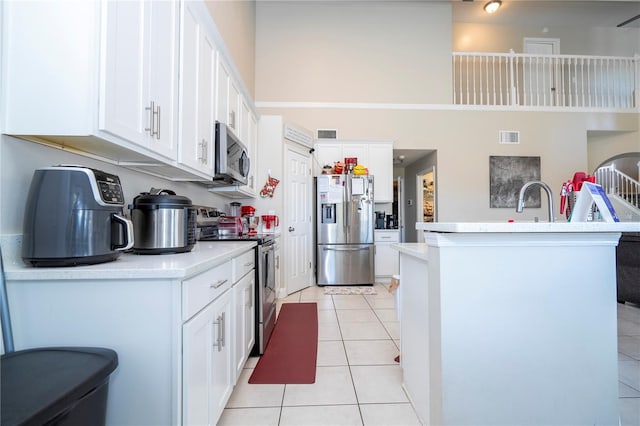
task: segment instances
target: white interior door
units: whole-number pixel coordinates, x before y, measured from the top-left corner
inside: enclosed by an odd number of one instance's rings
[[[528,104],[538,106],[558,105],[557,90],[558,85],[557,78],[559,71],[557,63],[552,57],[539,56],[527,59],[523,66],[523,79],[524,94]],[[536,55],[555,55],[559,54],[559,39],[533,38],[524,38],[524,53]]]
[[[285,208],[283,225],[284,245],[284,264],[285,278],[284,283],[287,295],[298,291],[311,285],[312,259],[312,234],[313,190],[311,170],[311,155],[296,146],[285,144]]]

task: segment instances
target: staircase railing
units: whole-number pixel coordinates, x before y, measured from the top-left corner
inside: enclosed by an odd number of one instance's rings
[[[597,183],[601,185],[607,194],[611,194],[616,195],[624,200],[636,208],[640,210],[640,183],[631,177],[616,169],[615,165],[613,163],[612,165],[600,167],[595,173]]]

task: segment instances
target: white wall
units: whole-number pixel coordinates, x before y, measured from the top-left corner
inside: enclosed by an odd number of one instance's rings
[[[257,3],[256,56],[256,101],[382,102],[413,103],[427,102],[450,103],[450,88],[451,8],[448,3],[430,2],[264,1]]]
[[[221,36],[224,40],[227,49],[245,84],[250,95],[254,98],[255,80],[255,38],[256,18],[255,1],[205,0],[209,11]]]
[[[523,38],[553,38],[560,39],[560,53],[578,55],[626,56],[630,57],[640,52],[640,28],[568,27],[547,27],[548,32],[543,32],[541,27],[521,26],[493,25],[471,23],[455,23],[452,28],[453,32],[453,50],[464,52],[492,52],[507,53],[511,48],[516,53],[523,53]]]
[[[152,187],[169,189],[174,190],[177,194],[190,198],[194,204],[218,207],[227,211],[230,200],[211,193],[203,186],[199,184],[186,182],[173,182],[67,152],[4,135],[2,135],[0,142],[0,235],[9,234],[22,234],[22,225],[26,200],[33,173],[36,168],[60,164],[76,164],[99,169],[119,176],[124,191],[125,199],[128,204],[133,202],[133,198],[141,192],[148,191]],[[124,213],[128,213],[126,205]]]

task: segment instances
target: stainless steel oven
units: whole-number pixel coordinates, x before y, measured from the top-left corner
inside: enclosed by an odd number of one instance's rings
[[[276,241],[272,238],[262,242],[257,247],[257,271],[258,277],[256,285],[256,344],[254,352],[263,354],[274,328],[276,319],[276,305],[275,256]]]

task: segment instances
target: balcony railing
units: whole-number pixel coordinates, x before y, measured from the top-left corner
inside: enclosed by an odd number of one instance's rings
[[[452,62],[453,72],[453,104],[461,105],[563,108],[584,108],[604,110],[617,110],[640,111],[640,56],[628,57],[517,54],[512,52],[507,54],[493,53],[481,53],[453,52]]]

